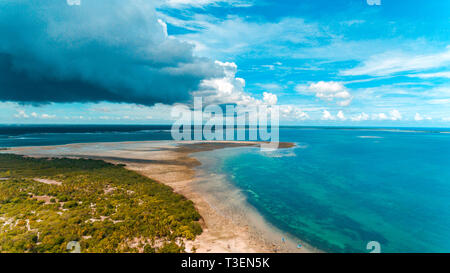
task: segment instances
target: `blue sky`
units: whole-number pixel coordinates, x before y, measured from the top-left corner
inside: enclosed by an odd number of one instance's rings
[[[291,1],[211,0],[125,1],[81,0],[81,6],[69,6],[64,1],[5,1],[0,4],[0,30],[6,37],[0,44],[0,123],[171,123],[168,113],[171,104],[189,103],[193,95],[201,95],[210,103],[264,103],[281,105],[281,124],[308,125],[380,126],[425,126],[448,127],[450,123],[450,1],[381,0],[381,5],[368,5],[367,0],[303,0]]]

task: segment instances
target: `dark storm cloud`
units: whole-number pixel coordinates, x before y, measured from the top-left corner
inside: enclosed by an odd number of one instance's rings
[[[194,57],[192,45],[167,37],[164,23],[158,21],[152,1],[134,0],[83,0],[81,6],[68,6],[65,0],[1,0],[0,8],[0,101],[13,101],[23,103],[72,102],[96,102],[100,101],[123,102],[151,105],[158,102],[169,103],[186,101],[190,99],[190,92],[196,89],[202,79],[223,76],[223,70],[209,59]]]

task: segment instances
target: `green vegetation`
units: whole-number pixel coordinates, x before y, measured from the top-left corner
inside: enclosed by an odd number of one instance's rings
[[[120,166],[97,160],[77,159],[38,159],[0,153],[0,252],[70,252],[66,249],[68,242],[75,241],[80,243],[82,252],[184,252],[184,240],[191,240],[203,231],[198,222],[200,217],[192,202],[184,197],[173,192],[171,188]]]

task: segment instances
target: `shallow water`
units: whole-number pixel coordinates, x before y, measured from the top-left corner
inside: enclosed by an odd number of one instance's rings
[[[282,134],[283,141],[293,141],[298,143],[297,148],[268,153],[254,148],[231,149],[209,153],[216,163],[204,166],[208,172],[220,173],[226,176],[228,181],[240,189],[247,200],[265,219],[278,228],[295,236],[312,245],[325,251],[338,252],[370,252],[366,249],[368,241],[376,241],[380,243],[382,252],[450,252],[450,135],[433,132],[398,131],[322,130],[283,129]]]

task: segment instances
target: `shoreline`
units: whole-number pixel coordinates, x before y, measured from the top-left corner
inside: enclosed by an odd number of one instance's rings
[[[186,252],[211,253],[257,253],[289,252],[302,253],[319,251],[302,243],[303,247],[299,250],[294,243],[280,242],[283,235],[290,242],[290,237],[274,227],[268,222],[243,200],[242,196],[234,200],[233,205],[239,206],[239,213],[235,213],[223,206],[219,200],[214,198],[213,194],[208,194],[197,186],[202,176],[213,174],[205,174],[201,168],[202,162],[196,157],[197,153],[209,152],[227,148],[258,147],[261,142],[228,141],[138,141],[131,142],[80,143],[50,146],[14,147],[1,152],[12,153],[35,157],[65,157],[98,159],[117,164],[125,164],[126,168],[137,172],[170,187],[176,192],[191,200],[202,217],[200,222],[204,231],[193,241],[185,241]],[[295,147],[295,143],[280,143],[279,149]],[[226,190],[230,192],[238,190],[231,187],[228,182]],[[235,194],[229,196],[240,196]]]
[[[245,240],[248,245],[255,244],[258,249],[252,252],[282,253],[300,253],[321,252],[310,246],[294,236],[275,227],[272,223],[268,222],[260,212],[247,201],[247,197],[242,190],[234,185],[226,173],[217,172],[215,169],[217,158],[207,152],[200,152],[192,155],[203,164],[195,168],[197,174],[191,186],[195,193],[201,194],[203,200],[219,214],[231,222],[230,228],[234,228],[239,227],[241,233],[245,234]],[[226,229],[220,226],[214,228],[215,230]],[[238,149],[252,149],[249,147],[235,148]],[[302,248],[297,248],[298,243],[302,244]],[[281,242],[283,237],[286,242]],[[233,153],[236,151],[228,151]]]

